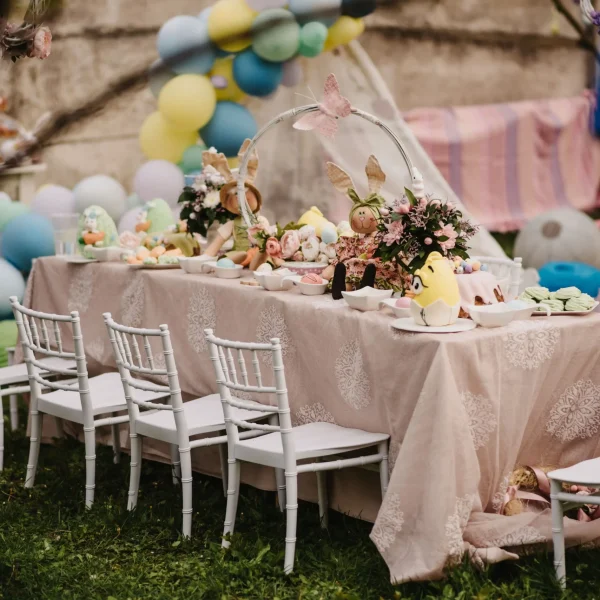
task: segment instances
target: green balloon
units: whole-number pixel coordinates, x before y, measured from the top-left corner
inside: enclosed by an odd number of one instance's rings
[[[205,145],[194,145],[186,149],[179,165],[184,174],[187,174],[191,172],[202,170],[203,165],[202,162],[202,153],[208,149]]]
[[[10,347],[15,347],[17,343],[17,329],[16,322],[12,320],[6,320],[4,321],[0,321],[0,368],[7,366],[8,360],[8,354],[6,349]]]
[[[302,27],[300,35],[300,45],[298,51],[300,55],[311,58],[319,55],[323,50],[325,42],[328,36],[328,29],[323,23],[317,22],[310,22]]]
[[[2,199],[0,202],[0,233],[13,218],[22,214],[30,212],[30,207],[20,202],[14,202]]]
[[[285,9],[272,9],[262,11],[256,18],[252,25],[252,50],[260,57],[267,61],[274,62],[284,62],[295,56],[298,50],[300,39],[300,28],[293,14]]]

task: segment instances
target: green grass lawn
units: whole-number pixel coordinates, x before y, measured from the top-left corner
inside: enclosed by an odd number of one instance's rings
[[[129,455],[124,455],[121,465],[113,465],[111,448],[98,447],[96,503],[90,512],[83,509],[84,445],[69,439],[42,448],[36,486],[32,491],[23,489],[28,441],[22,432],[7,435],[4,472],[0,473],[0,598],[8,600],[57,600],[278,599],[377,599],[440,598],[472,600],[575,598],[595,598],[600,580],[600,551],[570,552],[568,558],[570,592],[561,597],[553,581],[551,554],[538,555],[478,572],[466,564],[450,573],[445,581],[392,587],[385,563],[369,539],[370,525],[332,511],[329,533],[319,528],[317,506],[300,503],[296,570],[290,577],[282,574],[285,521],[275,506],[275,495],[243,486],[235,535],[230,551],[222,551],[220,543],[225,506],[221,482],[195,474],[193,540],[184,542],[179,536],[181,498],[179,489],[172,485],[169,466],[146,461],[143,466],[139,507],[135,513],[126,513]]]

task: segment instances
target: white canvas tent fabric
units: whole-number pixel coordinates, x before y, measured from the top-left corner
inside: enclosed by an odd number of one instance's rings
[[[293,129],[290,122],[280,124],[271,130],[259,144],[260,166],[258,183],[265,199],[263,212],[270,221],[283,223],[298,219],[304,210],[316,205],[334,222],[347,219],[350,208],[350,201],[336,192],[326,178],[325,164],[329,159],[351,174],[359,191],[366,192],[365,166],[370,153],[377,156],[387,177],[384,194],[399,198],[405,186],[410,186],[411,179],[401,155],[384,132],[374,125],[355,116],[339,121],[339,130],[334,140],[329,140],[314,132],[301,132]],[[349,99],[353,106],[377,116],[398,136],[414,165],[423,174],[426,192],[460,206],[466,216],[472,218],[405,123],[386,84],[365,51],[356,41],[325,60],[304,61],[305,83],[293,89],[283,88],[271,101],[258,103],[251,108],[262,126],[278,114],[294,107],[314,102],[311,93],[320,101],[325,79],[330,72],[335,73],[343,95]],[[504,252],[487,230],[481,228],[471,244],[473,255],[504,257]]]

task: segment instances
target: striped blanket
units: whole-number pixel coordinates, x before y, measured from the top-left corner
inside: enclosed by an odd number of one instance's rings
[[[520,228],[528,219],[551,209],[568,206],[583,210],[590,210],[599,205],[600,163],[600,141],[590,133],[590,120],[594,114],[595,96],[590,91],[574,98],[541,100],[509,104],[447,108],[415,109],[403,115],[409,126],[457,195],[476,219],[490,231],[507,231]]]

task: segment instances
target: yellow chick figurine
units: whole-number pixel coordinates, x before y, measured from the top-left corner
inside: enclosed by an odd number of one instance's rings
[[[317,207],[313,206],[310,210],[304,213],[298,221],[298,225],[308,225],[313,226],[317,235],[320,239],[322,231],[325,227],[332,227],[335,231],[336,226],[325,218],[322,213]]]
[[[448,260],[437,252],[432,252],[427,258],[424,266],[415,272],[413,279],[412,290],[415,295],[410,306],[412,316],[416,323],[425,326],[441,327],[451,325],[458,319],[460,308],[460,294],[455,274]]]

